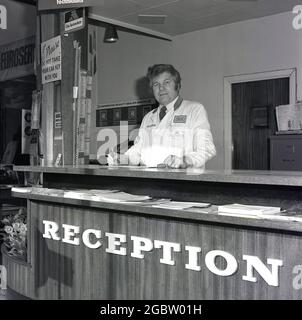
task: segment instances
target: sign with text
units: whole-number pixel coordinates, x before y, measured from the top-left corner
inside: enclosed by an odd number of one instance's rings
[[[0,81],[4,81],[29,75],[34,73],[34,64],[35,42],[35,37],[31,37],[0,46]]]
[[[51,82],[61,80],[62,76],[61,67],[61,35],[51,39],[47,41],[41,43],[41,53],[42,73],[42,84]]]
[[[99,6],[104,4],[104,0],[39,0],[38,3],[38,10],[45,10],[60,9],[69,8],[80,7]]]
[[[85,25],[85,19],[84,15],[85,11],[84,8],[81,8],[77,9],[64,13],[64,31],[66,32],[70,32],[82,29]]]

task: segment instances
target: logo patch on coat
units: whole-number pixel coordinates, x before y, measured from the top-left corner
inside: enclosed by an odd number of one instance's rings
[[[185,115],[176,115],[175,117],[174,115],[173,123],[186,123],[187,116]]]

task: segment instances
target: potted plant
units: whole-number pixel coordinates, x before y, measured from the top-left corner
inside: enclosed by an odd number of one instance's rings
[[[25,208],[20,208],[18,213],[8,215],[3,218],[0,223],[0,234],[6,253],[10,256],[26,261],[27,257],[27,230],[26,219],[27,217]]]

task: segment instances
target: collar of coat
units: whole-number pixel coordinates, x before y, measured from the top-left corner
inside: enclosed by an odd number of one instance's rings
[[[174,111],[176,111],[180,106],[183,101],[183,98],[179,96],[174,105]],[[159,109],[157,108],[153,110],[153,114]]]

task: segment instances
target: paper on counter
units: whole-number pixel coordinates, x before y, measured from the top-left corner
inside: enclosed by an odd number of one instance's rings
[[[12,192],[25,193],[31,193],[32,189],[32,187],[12,187],[11,190]]]
[[[240,214],[251,215],[262,215],[267,214],[265,215],[272,214],[277,214],[281,212],[281,208],[279,207],[262,206],[252,205],[247,205],[235,203],[233,204],[222,205],[218,206],[218,213],[228,213],[242,215]]]
[[[211,205],[210,203],[192,202],[185,202],[175,201],[172,201],[158,205],[153,205],[153,207],[161,208],[178,210],[182,210],[192,208],[206,208],[210,206]]]
[[[118,203],[121,202],[138,202],[148,200],[152,198],[148,196],[146,196],[136,195],[124,192],[115,192],[111,193],[96,195],[91,196],[91,200],[97,201],[114,202]]]

